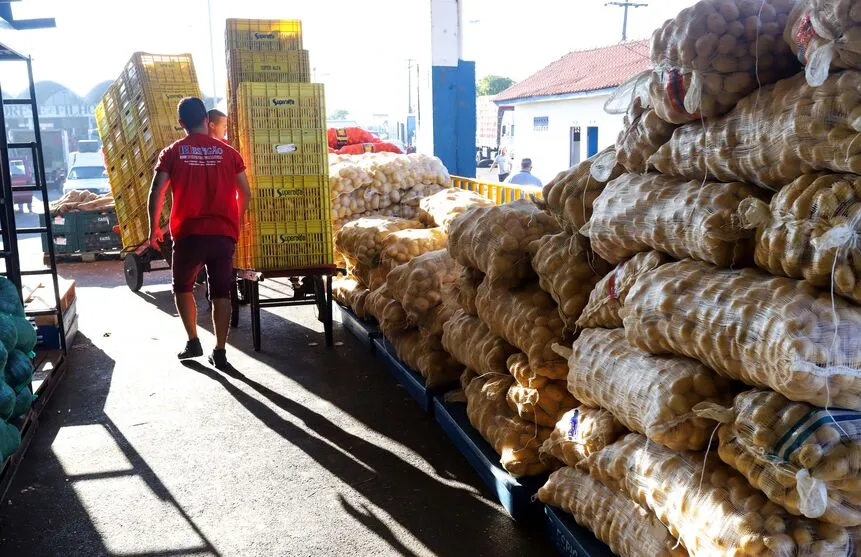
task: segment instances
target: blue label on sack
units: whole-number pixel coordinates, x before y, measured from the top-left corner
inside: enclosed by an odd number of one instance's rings
[[[579,410],[575,410],[571,418],[569,423],[568,436],[569,439],[573,439],[577,435],[579,426]]]

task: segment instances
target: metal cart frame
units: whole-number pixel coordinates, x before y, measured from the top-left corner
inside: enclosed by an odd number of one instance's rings
[[[333,344],[332,281],[334,276],[338,274],[338,269],[334,264],[285,270],[271,271],[234,270],[237,278],[235,290],[231,298],[232,306],[231,327],[237,327],[239,323],[239,303],[250,303],[253,345],[256,352],[261,351],[260,309],[264,307],[282,307],[316,305],[319,313],[318,319],[323,323],[326,346],[330,348]],[[267,279],[301,277],[311,278],[314,283],[314,296],[306,298],[270,298],[261,300],[259,296],[259,283]]]

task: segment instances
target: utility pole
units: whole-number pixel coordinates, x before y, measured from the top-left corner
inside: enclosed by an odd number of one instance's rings
[[[413,63],[416,61],[412,59],[407,59],[408,71],[408,115],[413,113],[412,96],[412,73]]]
[[[624,11],[623,25],[622,36],[622,41],[627,40],[627,31],[628,11],[629,7],[637,8],[638,7],[646,7],[649,5],[646,3],[638,3],[625,0],[626,1],[615,1],[607,2],[603,5],[608,6],[616,6],[623,7]]]

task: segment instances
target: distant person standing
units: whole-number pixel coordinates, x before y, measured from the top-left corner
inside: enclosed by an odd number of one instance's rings
[[[209,123],[208,126],[208,133],[211,138],[221,141],[226,141],[227,129],[227,115],[224,113],[216,109],[210,109],[207,114]]]
[[[507,179],[505,183],[528,186],[542,187],[543,185],[540,179],[531,174],[532,166],[532,162],[530,158],[524,158],[521,162],[521,171]]]
[[[495,158],[489,170],[491,171],[495,168],[498,168],[498,181],[503,182],[507,179],[511,171],[511,161],[507,153],[507,148],[503,147]]]

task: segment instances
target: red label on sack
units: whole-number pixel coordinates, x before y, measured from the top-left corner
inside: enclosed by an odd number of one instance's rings
[[[802,64],[807,64],[807,50],[810,42],[816,34],[812,25],[810,12],[806,12],[799,21],[794,39],[798,49],[797,57]]]
[[[666,77],[665,84],[666,95],[670,102],[673,109],[682,114],[688,115],[693,118],[700,118],[700,114],[694,114],[688,113],[684,106],[684,99],[687,93],[681,73],[678,69],[673,68],[665,73]]]
[[[619,293],[616,286],[618,275],[621,265],[618,265],[614,270],[612,274],[608,283],[608,287],[609,295],[615,300],[619,300]]]
[[[373,143],[363,143],[363,148],[365,153],[371,153],[375,152],[375,147]]]

